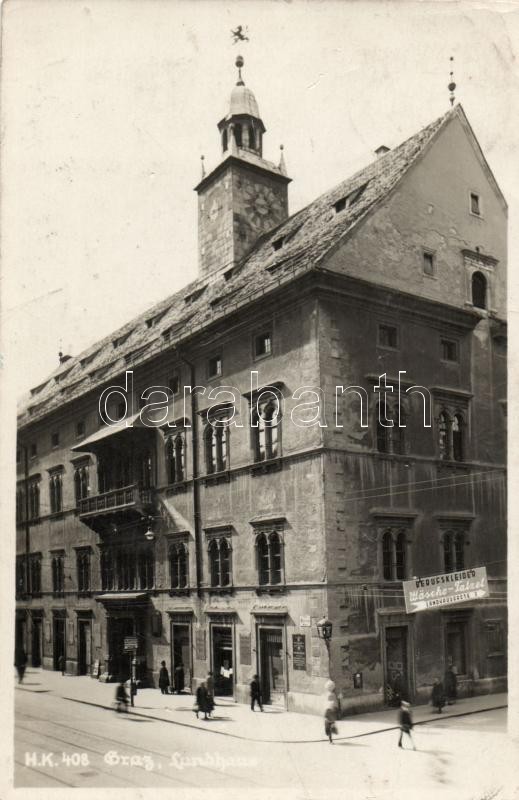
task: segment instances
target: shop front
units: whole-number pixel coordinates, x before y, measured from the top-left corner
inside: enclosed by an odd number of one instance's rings
[[[128,680],[131,675],[131,665],[134,652],[126,647],[126,639],[133,639],[137,640],[136,661],[136,680],[143,683],[147,681],[146,634],[150,627],[150,619],[151,609],[148,594],[140,592],[130,592],[126,593],[112,593],[101,595],[96,598],[105,608],[106,616],[106,632],[104,662],[104,668],[100,679],[107,682],[124,680]]]
[[[235,637],[235,613],[215,613],[208,611],[209,619],[210,661],[210,671],[214,674],[215,696],[234,697],[236,680]]]
[[[254,614],[256,633],[257,672],[261,683],[263,702],[267,704],[279,705],[285,707],[288,688],[288,678],[286,654],[286,631],[285,616],[277,611],[273,614],[266,613]]]

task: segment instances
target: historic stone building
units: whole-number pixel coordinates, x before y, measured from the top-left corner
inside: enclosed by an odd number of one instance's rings
[[[506,203],[459,104],[392,151],[381,147],[373,163],[289,217],[287,169],[263,159],[264,126],[253,94],[239,76],[226,117],[218,123],[223,159],[199,184],[199,279],[76,357],[63,357],[57,370],[25,398],[19,416],[17,506],[17,565],[16,642],[33,664],[56,670],[63,656],[68,672],[112,681],[129,670],[124,637],[138,638],[138,678],[155,684],[161,659],[173,673],[181,661],[191,689],[212,670],[217,692],[244,701],[252,674],[259,672],[266,697],[294,709],[320,711],[325,681],[332,676],[351,710],[383,704],[396,681],[413,702],[426,698],[433,680],[451,663],[457,668],[461,693],[501,690],[506,682],[506,524],[505,520],[506,368]],[[406,615],[401,580],[486,565],[490,598]],[[334,625],[329,647],[319,638],[316,623],[324,614]],[[430,398],[432,426],[424,426],[425,394],[405,391],[416,384],[427,388]],[[400,377],[402,395],[380,393],[380,375],[396,389]],[[122,391],[105,396],[100,412],[100,393],[117,385]],[[167,387],[167,398],[149,387]]]

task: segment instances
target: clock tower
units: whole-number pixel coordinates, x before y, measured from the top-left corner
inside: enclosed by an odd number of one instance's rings
[[[208,174],[203,176],[196,188],[198,195],[198,221],[199,271],[201,277],[228,269],[236,265],[246,257],[259,237],[273,229],[288,217],[288,184],[291,180],[286,174],[283,155],[278,166],[263,158],[263,136],[266,130],[260,115],[254,94],[244,83],[241,73],[243,58],[239,55],[235,62],[238,69],[238,81],[231,94],[229,112],[218,124],[222,151],[222,161]]]

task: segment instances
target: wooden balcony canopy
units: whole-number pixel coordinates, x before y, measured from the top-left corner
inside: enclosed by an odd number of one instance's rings
[[[140,417],[140,412],[135,413],[137,414],[132,415],[116,424],[112,425],[104,425],[100,429],[72,447],[70,450],[80,452],[95,452],[97,448],[112,441],[114,437],[127,436],[137,428],[142,430],[151,431],[154,429],[143,424]]]

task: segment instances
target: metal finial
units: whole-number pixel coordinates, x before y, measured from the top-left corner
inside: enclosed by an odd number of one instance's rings
[[[284,157],[284,146],[282,143],[280,146],[280,155],[279,168],[282,174],[286,174],[286,165]]]
[[[454,93],[456,88],[456,84],[454,81],[454,74],[452,70],[450,72],[450,81],[447,87],[450,93],[450,102],[451,108],[454,104],[455,100],[455,95]],[[452,55],[450,58],[451,66],[453,66],[454,58]]]
[[[205,162],[205,156],[203,155],[201,155],[201,175],[202,179],[205,177],[206,173],[205,169],[205,165],[204,160]]]
[[[238,78],[237,85],[244,85],[244,82],[242,78],[241,70],[244,65],[244,60],[242,56],[238,55],[236,59],[235,64],[238,69]]]

